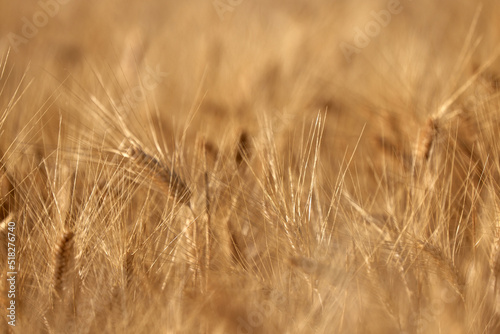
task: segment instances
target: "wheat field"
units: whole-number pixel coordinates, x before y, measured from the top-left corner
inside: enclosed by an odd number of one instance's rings
[[[5,333],[417,333],[500,333],[500,157],[500,60],[500,5],[499,1],[323,0],[243,0],[127,1],[27,0],[0,2],[0,280],[1,330]]]

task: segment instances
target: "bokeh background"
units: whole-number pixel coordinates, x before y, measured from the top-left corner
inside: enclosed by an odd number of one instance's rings
[[[188,136],[202,134],[220,147],[236,140],[242,128],[256,137],[262,124],[257,120],[265,114],[285,139],[300,131],[304,121],[322,111],[327,111],[324,152],[334,169],[338,151],[345,152],[363,134],[358,152],[361,157],[375,151],[372,145],[382,137],[405,143],[415,139],[416,130],[480,64],[494,52],[499,35],[495,26],[498,4],[494,1],[290,1],[184,1],[180,3],[172,1],[74,1],[45,1],[2,2],[0,30],[3,50],[9,49],[10,81],[15,82],[25,75],[25,82],[31,82],[30,104],[24,104],[15,112],[28,118],[50,98],[47,108],[75,115],[85,112],[59,96],[72,94],[87,101],[91,94],[102,100],[129,103],[127,116],[141,118],[143,114],[158,108],[160,121],[171,141],[189,123]],[[379,12],[393,5],[399,9],[369,42],[348,60],[342,51],[341,42],[355,45],[356,29],[365,30],[367,24],[374,21],[373,12]],[[136,100],[129,98],[134,88],[141,86],[148,69],[157,69],[161,76],[157,86],[144,92]],[[403,118],[408,125],[399,133],[386,125],[394,118]],[[26,22],[40,24],[31,38],[24,35]],[[19,125],[8,127],[14,134],[20,131]],[[197,114],[191,119],[187,116],[194,110]],[[16,85],[6,85],[12,91]]]

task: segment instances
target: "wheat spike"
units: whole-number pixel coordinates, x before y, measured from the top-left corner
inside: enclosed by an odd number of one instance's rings
[[[14,187],[11,181],[11,178],[4,163],[0,168],[0,213],[1,217],[7,216],[12,209],[12,195]],[[5,155],[0,150],[0,157]]]
[[[48,320],[46,316],[43,316],[42,321],[43,327],[46,333],[50,334],[54,333],[53,332],[50,325]]]
[[[64,287],[64,283],[65,277],[68,273],[71,261],[73,248],[74,234],[72,231],[68,231],[62,236],[57,244],[55,255],[54,280],[54,289],[60,298],[62,291]]]
[[[425,127],[420,131],[419,138],[416,153],[417,161],[423,163],[427,162],[430,159],[435,142],[438,132],[438,122],[434,117],[430,117],[427,121]]]
[[[187,186],[177,174],[159,161],[157,158],[148,154],[138,145],[133,145],[124,156],[128,157],[138,165],[148,169],[152,172],[152,177],[156,185],[167,192],[171,196],[177,199],[191,208],[190,202],[191,196],[191,192]]]
[[[496,216],[495,218],[494,235],[491,246],[490,257],[490,266],[492,277],[494,283],[495,293],[497,293],[498,284],[497,283],[498,278],[500,275],[500,232],[498,216],[498,208],[496,204],[495,205]]]
[[[134,253],[129,250],[126,254],[124,264],[125,270],[126,286],[127,288],[131,288],[134,275]]]
[[[12,221],[13,217],[13,213],[10,213],[8,216],[3,219],[0,223],[0,234],[6,233],[8,225],[8,223]]]

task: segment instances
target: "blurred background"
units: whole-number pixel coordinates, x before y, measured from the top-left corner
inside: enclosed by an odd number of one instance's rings
[[[1,46],[4,51],[10,49],[11,83],[26,74],[25,82],[33,80],[31,92],[38,98],[29,105],[37,109],[48,96],[62,95],[62,86],[83,99],[89,99],[82,91],[113,102],[136,115],[158,108],[163,122],[174,131],[185,128],[189,111],[197,110],[190,124],[190,133],[202,132],[217,143],[223,143],[222,137],[244,125],[252,133],[258,131],[260,114],[265,114],[284,131],[291,129],[319,111],[327,111],[329,122],[325,136],[331,145],[341,148],[359,136],[364,125],[368,124],[366,133],[381,131],[376,122],[395,114],[402,115],[410,122],[419,122],[440,105],[464,77],[474,70],[474,65],[489,57],[496,46],[499,30],[493,26],[499,7],[497,1],[342,1],[250,1],[246,0],[126,1],[41,0],[43,1],[2,2],[0,26]],[[60,99],[51,107],[74,113],[75,104],[64,105]],[[388,12],[391,6],[398,9],[385,21],[373,13]],[[145,88],[144,82],[153,70],[158,73],[156,81]],[[461,59],[472,47],[474,51],[467,60]],[[136,86],[142,86],[144,91],[133,96]]]

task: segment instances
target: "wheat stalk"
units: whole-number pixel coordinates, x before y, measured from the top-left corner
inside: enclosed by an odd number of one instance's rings
[[[208,275],[210,267],[210,260],[212,243],[211,238],[211,210],[210,201],[209,184],[209,180],[208,173],[206,172],[204,173],[205,183],[206,207],[206,217],[207,215],[205,230],[205,288],[205,292],[208,286],[208,282],[209,278]],[[206,163],[206,157],[205,159],[205,165]]]

